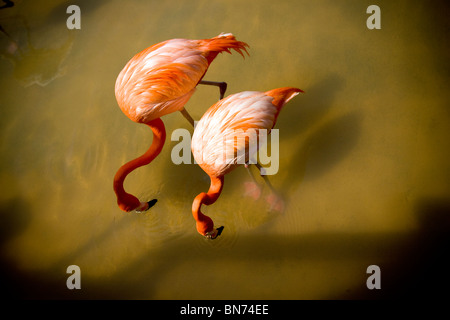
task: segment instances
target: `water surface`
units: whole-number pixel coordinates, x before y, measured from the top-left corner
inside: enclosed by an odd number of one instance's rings
[[[450,145],[448,7],[443,1],[376,1],[381,9],[381,30],[366,29],[368,1],[95,1],[14,1],[15,7],[0,9],[0,55],[0,175],[1,275],[12,297],[45,298],[204,299],[313,299],[382,297],[408,294],[408,288],[434,282],[420,279],[441,279],[444,274],[439,264],[444,244],[448,244],[450,197]],[[250,45],[250,57],[244,59],[237,54],[220,54],[204,79],[228,82],[228,94],[249,90],[263,90],[292,85],[306,91],[287,104],[277,122],[280,138],[280,169],[270,180],[285,198],[286,210],[282,213],[272,212],[266,200],[269,190],[265,187],[260,201],[243,196],[243,183],[251,179],[243,167],[227,175],[221,199],[204,211],[225,228],[223,235],[212,243],[198,236],[190,210],[193,198],[209,186],[208,176],[195,164],[173,165],[169,154],[177,142],[170,142],[170,132],[181,127],[193,132],[180,113],[163,117],[168,136],[163,152],[151,165],[138,170],[127,178],[125,188],[143,199],[159,198],[157,205],[145,214],[123,213],[117,207],[111,180],[121,164],[143,153],[152,141],[149,129],[124,117],[114,98],[114,82],[121,69],[134,54],[155,43],[173,38],[207,38],[229,31]],[[186,106],[196,120],[219,98],[217,88],[200,87]],[[373,264],[381,266],[383,290],[375,292],[366,289],[367,267]],[[82,273],[82,290],[66,289],[66,267],[78,264]],[[66,8],[73,3],[81,7],[81,30],[66,29]],[[414,274],[417,282],[407,280]]]

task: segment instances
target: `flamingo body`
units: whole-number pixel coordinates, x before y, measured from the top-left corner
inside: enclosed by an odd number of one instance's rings
[[[236,40],[232,34],[222,34],[214,38],[201,40],[171,39],[152,46],[135,55],[126,65],[120,73],[116,81],[115,88],[116,98],[121,109],[131,120],[141,123],[146,123],[154,119],[182,109],[194,92],[195,88],[206,72],[210,64],[219,52],[225,51],[230,53],[230,48],[235,50],[242,55],[246,48],[247,44]]]
[[[153,141],[148,151],[141,156],[123,165],[116,173],[113,185],[119,207],[124,211],[141,210],[148,210],[150,203],[141,202],[134,196],[125,191],[123,185],[126,176],[138,167],[149,164],[161,151],[165,141],[166,133],[161,117],[170,113],[183,110],[185,105],[194,92],[197,85],[202,79],[211,63],[220,52],[229,52],[231,48],[244,56],[243,52],[247,52],[248,44],[236,40],[230,32],[208,39],[198,40],[176,39],[168,40],[154,45],[135,55],[125,66],[119,74],[115,84],[115,93],[118,104],[127,117],[136,122],[148,125],[153,133]]]
[[[259,129],[271,130],[275,124],[279,113],[285,104],[302,90],[290,87],[285,87],[263,92],[247,91],[231,95],[210,107],[197,124],[191,143],[191,147],[194,158],[203,170],[210,176],[211,184],[208,193],[200,193],[193,202],[192,211],[197,223],[197,229],[201,235],[207,235],[214,231],[212,220],[200,212],[200,208],[202,204],[210,205],[216,201],[223,187],[224,176],[238,166],[237,150],[244,150],[245,156],[248,157],[248,140],[238,138],[243,137],[248,129],[254,129],[259,136]],[[224,161],[224,159],[231,159],[231,161]]]
[[[239,165],[236,156],[241,153],[236,151],[244,150],[247,157],[249,151],[248,144],[244,144],[246,133],[248,129],[255,129],[257,133],[259,129],[272,129],[275,123],[282,106],[300,91],[296,91],[288,92],[292,95],[282,103],[273,104],[274,98],[265,92],[247,91],[231,95],[212,106],[202,117],[198,123],[194,132],[191,145],[194,158],[196,161],[208,175],[221,176],[225,175]],[[223,161],[226,159],[231,159],[231,161]],[[287,94],[284,90],[283,94]]]

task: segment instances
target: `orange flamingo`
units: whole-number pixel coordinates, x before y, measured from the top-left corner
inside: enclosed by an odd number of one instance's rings
[[[217,200],[221,193],[224,182],[224,175],[233,170],[239,165],[237,155],[245,155],[246,162],[249,157],[249,142],[246,138],[245,132],[250,129],[254,130],[259,138],[261,129],[271,130],[274,126],[280,111],[285,104],[302,90],[290,87],[285,87],[263,92],[247,91],[231,95],[221,100],[208,109],[197,124],[192,138],[191,147],[194,158],[203,170],[209,175],[211,183],[207,193],[201,192],[194,200],[192,206],[192,213],[196,222],[197,231],[202,235],[212,240],[221,234],[223,227],[215,229],[212,219],[201,212],[201,204],[210,205]]]
[[[198,84],[217,85],[220,89],[221,99],[226,89],[226,83],[219,83],[202,80],[209,66],[219,53],[224,52],[230,53],[232,48],[244,57],[243,51],[249,54],[245,48],[249,46],[244,42],[237,41],[231,33],[221,34],[213,38],[200,40],[174,39],[165,41],[152,46],[135,55],[125,66],[118,76],[115,86],[115,93],[118,104],[127,117],[136,122],[148,125],[153,133],[153,140],[149,149],[141,156],[121,166],[115,175],[113,186],[120,209],[127,212],[134,210],[143,211],[147,210],[156,203],[156,199],[146,202],[142,202],[135,196],[126,192],[123,185],[126,176],[138,167],[149,164],[162,150],[166,136],[164,124],[160,117],[179,110],[193,126],[195,122],[183,107],[193,94]]]

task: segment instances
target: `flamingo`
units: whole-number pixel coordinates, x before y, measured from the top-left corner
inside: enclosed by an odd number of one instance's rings
[[[115,94],[119,106],[126,116],[133,121],[148,125],[153,133],[153,140],[149,149],[141,156],[121,166],[115,175],[113,186],[116,195],[119,208],[126,212],[135,210],[139,212],[147,210],[156,203],[156,199],[146,202],[141,202],[138,198],[124,190],[123,184],[127,175],[137,168],[149,164],[162,151],[166,136],[164,124],[161,117],[179,110],[193,127],[195,121],[183,107],[193,94],[198,84],[217,85],[220,89],[221,99],[226,89],[226,83],[219,83],[202,80],[209,66],[219,53],[224,52],[231,53],[231,48],[244,57],[244,52],[248,54],[245,42],[237,41],[232,33],[223,33],[210,39],[195,40],[179,39],[172,39],[154,45],[137,54],[127,63],[118,76],[115,85]]]
[[[191,149],[195,160],[210,177],[210,186],[207,193],[203,192],[196,196],[192,205],[192,213],[195,220],[197,231],[206,238],[213,239],[220,235],[224,227],[215,229],[212,219],[201,212],[201,204],[210,205],[217,201],[222,191],[224,183],[224,176],[239,165],[236,154],[245,154],[245,159],[249,158],[249,144],[244,135],[247,130],[252,129],[256,131],[258,138],[260,137],[260,129],[271,130],[274,126],[280,111],[285,104],[296,95],[303,91],[297,88],[289,87],[284,87],[264,92],[246,91],[228,96],[210,107],[202,117],[195,128],[191,143]],[[226,157],[227,161],[222,161]],[[238,138],[236,142],[234,137]]]

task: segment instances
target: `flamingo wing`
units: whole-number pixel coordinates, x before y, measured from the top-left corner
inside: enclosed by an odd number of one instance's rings
[[[211,107],[204,115],[198,123],[194,132],[191,145],[193,154],[196,161],[207,173],[217,176],[223,175],[235,168],[238,164],[242,163],[242,157],[248,157],[249,153],[249,141],[252,130],[258,137],[260,128],[270,130],[273,126],[278,110],[276,106],[272,104],[273,98],[262,92],[247,91],[232,95],[220,101]]]
[[[118,76],[116,83],[116,97],[120,107],[132,120],[139,122],[145,122],[182,109],[184,105],[194,92],[196,86],[205,73],[209,65],[207,60],[202,54],[196,41],[181,39],[172,39],[148,48],[134,56],[127,64]]]

